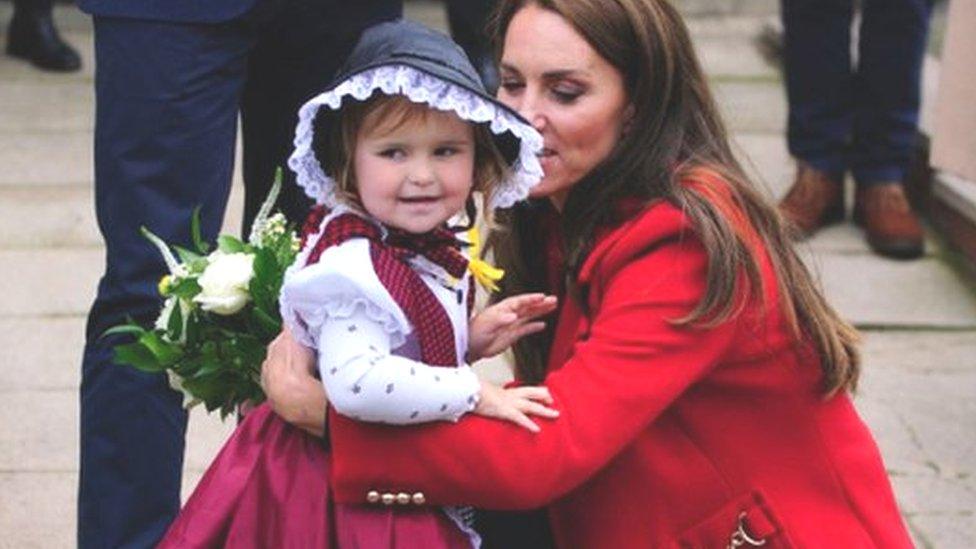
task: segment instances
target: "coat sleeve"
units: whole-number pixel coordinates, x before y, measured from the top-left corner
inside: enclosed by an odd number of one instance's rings
[[[393,428],[365,425],[340,418],[332,425],[333,469],[336,496],[340,501],[361,502],[369,490],[423,492],[430,504],[470,504],[486,508],[509,509],[533,508],[553,502],[601,469],[688,388],[707,373],[722,359],[733,339],[734,321],[708,329],[674,325],[672,320],[686,315],[698,302],[704,293],[707,258],[701,245],[689,232],[654,242],[626,262],[605,281],[599,309],[592,320],[588,336],[575,341],[570,360],[545,380],[562,415],[554,421],[539,420],[541,432],[534,434],[507,423],[469,415],[456,424]]]

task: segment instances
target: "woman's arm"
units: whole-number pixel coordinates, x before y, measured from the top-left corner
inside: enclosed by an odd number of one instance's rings
[[[491,508],[530,508],[544,505],[573,489],[603,467],[688,388],[720,361],[734,337],[734,322],[706,330],[674,325],[671,320],[686,315],[703,296],[708,258],[699,243],[690,234],[684,239],[670,239],[621,268],[606,284],[600,306],[586,337],[575,340],[571,358],[545,381],[562,415],[555,421],[543,422],[541,432],[532,435],[502,423],[469,417],[456,424],[386,429],[339,420],[331,426],[334,452],[333,471],[338,501],[361,502],[369,490],[423,492],[428,502],[436,504],[465,503]],[[575,322],[571,303],[565,303],[561,322]],[[395,461],[382,457],[397,454]]]
[[[324,433],[326,412],[328,403],[322,384],[312,376],[316,365],[313,351],[299,343],[285,326],[280,335],[269,344],[267,354],[261,370],[261,383],[271,407],[281,418],[315,436],[322,437]]]

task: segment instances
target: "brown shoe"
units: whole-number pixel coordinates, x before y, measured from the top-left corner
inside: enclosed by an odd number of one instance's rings
[[[867,185],[859,188],[856,194],[854,217],[855,222],[863,227],[866,233],[868,243],[874,251],[881,255],[902,259],[911,259],[921,256],[924,252],[924,235],[921,225],[906,196],[902,185],[897,181]]]
[[[799,162],[795,182],[779,205],[779,209],[785,219],[792,223],[800,232],[803,237],[810,236],[824,226],[844,219],[843,187],[842,181],[836,180],[824,172],[814,168],[804,162]]]

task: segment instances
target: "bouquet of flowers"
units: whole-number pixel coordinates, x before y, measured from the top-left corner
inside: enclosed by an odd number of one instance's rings
[[[269,194],[259,211],[246,242],[229,235],[219,235],[215,250],[200,237],[199,208],[193,215],[191,229],[194,250],[170,245],[143,227],[142,234],[160,250],[170,272],[159,281],[159,292],[165,299],[160,314],[151,328],[146,328],[133,321],[107,330],[104,334],[130,334],[135,340],[114,347],[115,363],[132,366],[147,373],[167,373],[171,387],[184,394],[184,408],[203,403],[208,412],[219,409],[223,420],[243,403],[261,403],[265,397],[260,385],[260,368],[266,354],[266,345],[282,330],[278,299],[286,268],[295,260],[299,247],[299,239],[282,214],[269,215],[281,186],[280,170]]]

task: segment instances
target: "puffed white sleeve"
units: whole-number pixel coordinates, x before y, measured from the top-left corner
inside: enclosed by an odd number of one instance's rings
[[[405,342],[412,329],[405,316],[374,273],[366,240],[351,240],[323,252],[319,263],[287,272],[281,298],[283,317],[299,340],[317,350],[319,372],[331,403],[337,412],[357,420],[395,424],[408,424],[442,420],[454,422],[476,405],[481,384],[471,367],[445,368],[432,366],[391,353]]]

